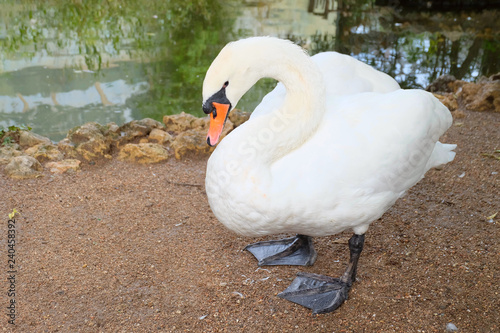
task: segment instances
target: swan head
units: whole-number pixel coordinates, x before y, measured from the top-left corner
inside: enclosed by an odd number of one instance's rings
[[[272,53],[268,51],[273,44],[280,43],[277,39],[268,37],[253,37],[229,43],[222,49],[207,71],[203,84],[203,103],[202,107],[205,114],[210,114],[210,128],[207,137],[207,143],[211,146],[215,145],[218,141],[224,125],[229,113],[236,105],[241,98],[260,78],[268,76],[264,72],[265,64],[269,65],[270,58],[272,58]]]
[[[210,114],[210,124],[209,131],[207,135],[207,145],[214,146],[218,142],[220,135],[223,129],[225,123],[232,108],[232,104],[229,100],[226,95],[226,89],[229,83],[227,80],[218,91],[205,100],[202,106],[203,110],[205,114]]]

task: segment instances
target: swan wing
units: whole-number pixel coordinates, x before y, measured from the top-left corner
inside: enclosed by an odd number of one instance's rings
[[[350,227],[367,228],[370,223],[381,216],[409,188],[418,182],[430,168],[453,160],[454,153],[450,151],[453,145],[443,145],[437,140],[451,124],[452,120],[450,113],[435,97],[425,91],[415,90],[398,90],[387,94],[365,93],[329,98],[329,109],[322,124],[314,136],[300,147],[272,165],[271,172],[272,181],[271,196],[275,199],[276,211],[286,212],[290,224],[298,225],[308,218],[317,220],[306,224],[308,229],[318,227],[317,234],[335,233]]]
[[[327,96],[332,96],[352,94],[367,92],[374,92],[385,93],[394,91],[400,89],[399,84],[390,76],[375,69],[368,65],[349,56],[335,52],[322,52],[311,57],[322,73],[326,88],[326,92]],[[252,113],[251,117],[256,117],[277,110],[282,105],[286,95],[286,89],[282,83],[278,83],[274,89],[265,96],[261,102]]]
[[[400,89],[399,84],[390,76],[377,70],[370,66],[350,56],[334,52],[324,52],[313,55],[312,59],[319,68],[323,75],[326,86],[327,95],[344,95],[365,92],[374,92],[385,93],[394,91]]]

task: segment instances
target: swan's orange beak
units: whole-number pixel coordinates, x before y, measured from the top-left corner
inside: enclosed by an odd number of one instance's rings
[[[223,104],[215,102],[212,102],[216,112],[210,112],[210,123],[209,130],[207,136],[207,141],[208,145],[213,146],[218,142],[220,136],[224,126],[230,106],[229,104]]]

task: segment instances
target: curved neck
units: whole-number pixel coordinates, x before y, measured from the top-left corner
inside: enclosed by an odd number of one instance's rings
[[[248,155],[249,163],[261,163],[269,165],[278,160],[289,152],[298,148],[315,132],[323,117],[325,110],[325,87],[320,70],[307,54],[298,47],[289,43],[284,49],[282,45],[278,49],[267,48],[265,57],[255,57],[252,64],[249,68],[249,72],[255,73],[254,80],[266,77],[273,78],[281,82],[286,87],[286,96],[281,104],[271,103],[266,104],[276,109],[267,110],[264,115],[253,118],[235,135],[235,140],[239,145],[239,149],[244,146],[253,147],[255,154]]]

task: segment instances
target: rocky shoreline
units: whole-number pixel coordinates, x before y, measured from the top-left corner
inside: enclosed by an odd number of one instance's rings
[[[74,128],[69,131],[66,138],[55,144],[50,139],[27,130],[18,130],[4,133],[0,138],[0,165],[5,165],[4,173],[11,178],[24,179],[42,177],[45,171],[56,174],[79,171],[82,162],[93,163],[97,160],[117,158],[119,160],[143,164],[159,163],[173,156],[179,161],[188,156],[202,156],[210,154],[214,148],[205,144],[209,121],[208,117],[200,118],[184,113],[176,115],[164,116],[163,123],[149,118],[134,121],[118,126],[115,122],[103,125],[94,122],[90,122]],[[475,111],[487,111],[500,112],[500,73],[480,80],[476,83],[465,82],[448,75],[441,76],[426,89],[431,92],[452,111],[454,118],[463,118],[464,110]],[[224,136],[249,118],[249,114],[235,109],[230,115],[222,134]]]
[[[206,134],[208,130],[209,122],[209,117],[200,118],[184,113],[163,117],[163,123],[149,118],[131,121],[120,126],[114,123],[103,125],[94,122],[90,122],[74,128],[69,131],[66,138],[54,144],[50,139],[27,130],[21,130],[6,132],[1,139],[4,143],[0,148],[0,165],[5,164],[4,173],[8,176],[15,179],[42,178],[44,170],[56,174],[79,171],[82,161],[93,164],[96,160],[117,158],[119,160],[143,164],[149,164],[165,161],[172,156],[179,160],[189,156],[210,154],[214,148],[206,145]],[[224,136],[249,118],[249,114],[238,110],[234,110],[227,121],[222,135]]]
[[[428,86],[426,90],[432,92],[444,105],[448,107],[450,111],[462,110],[477,111],[487,111],[500,112],[500,72],[487,78],[480,78],[476,83],[457,80],[452,75],[444,75],[435,80],[432,84]]]

